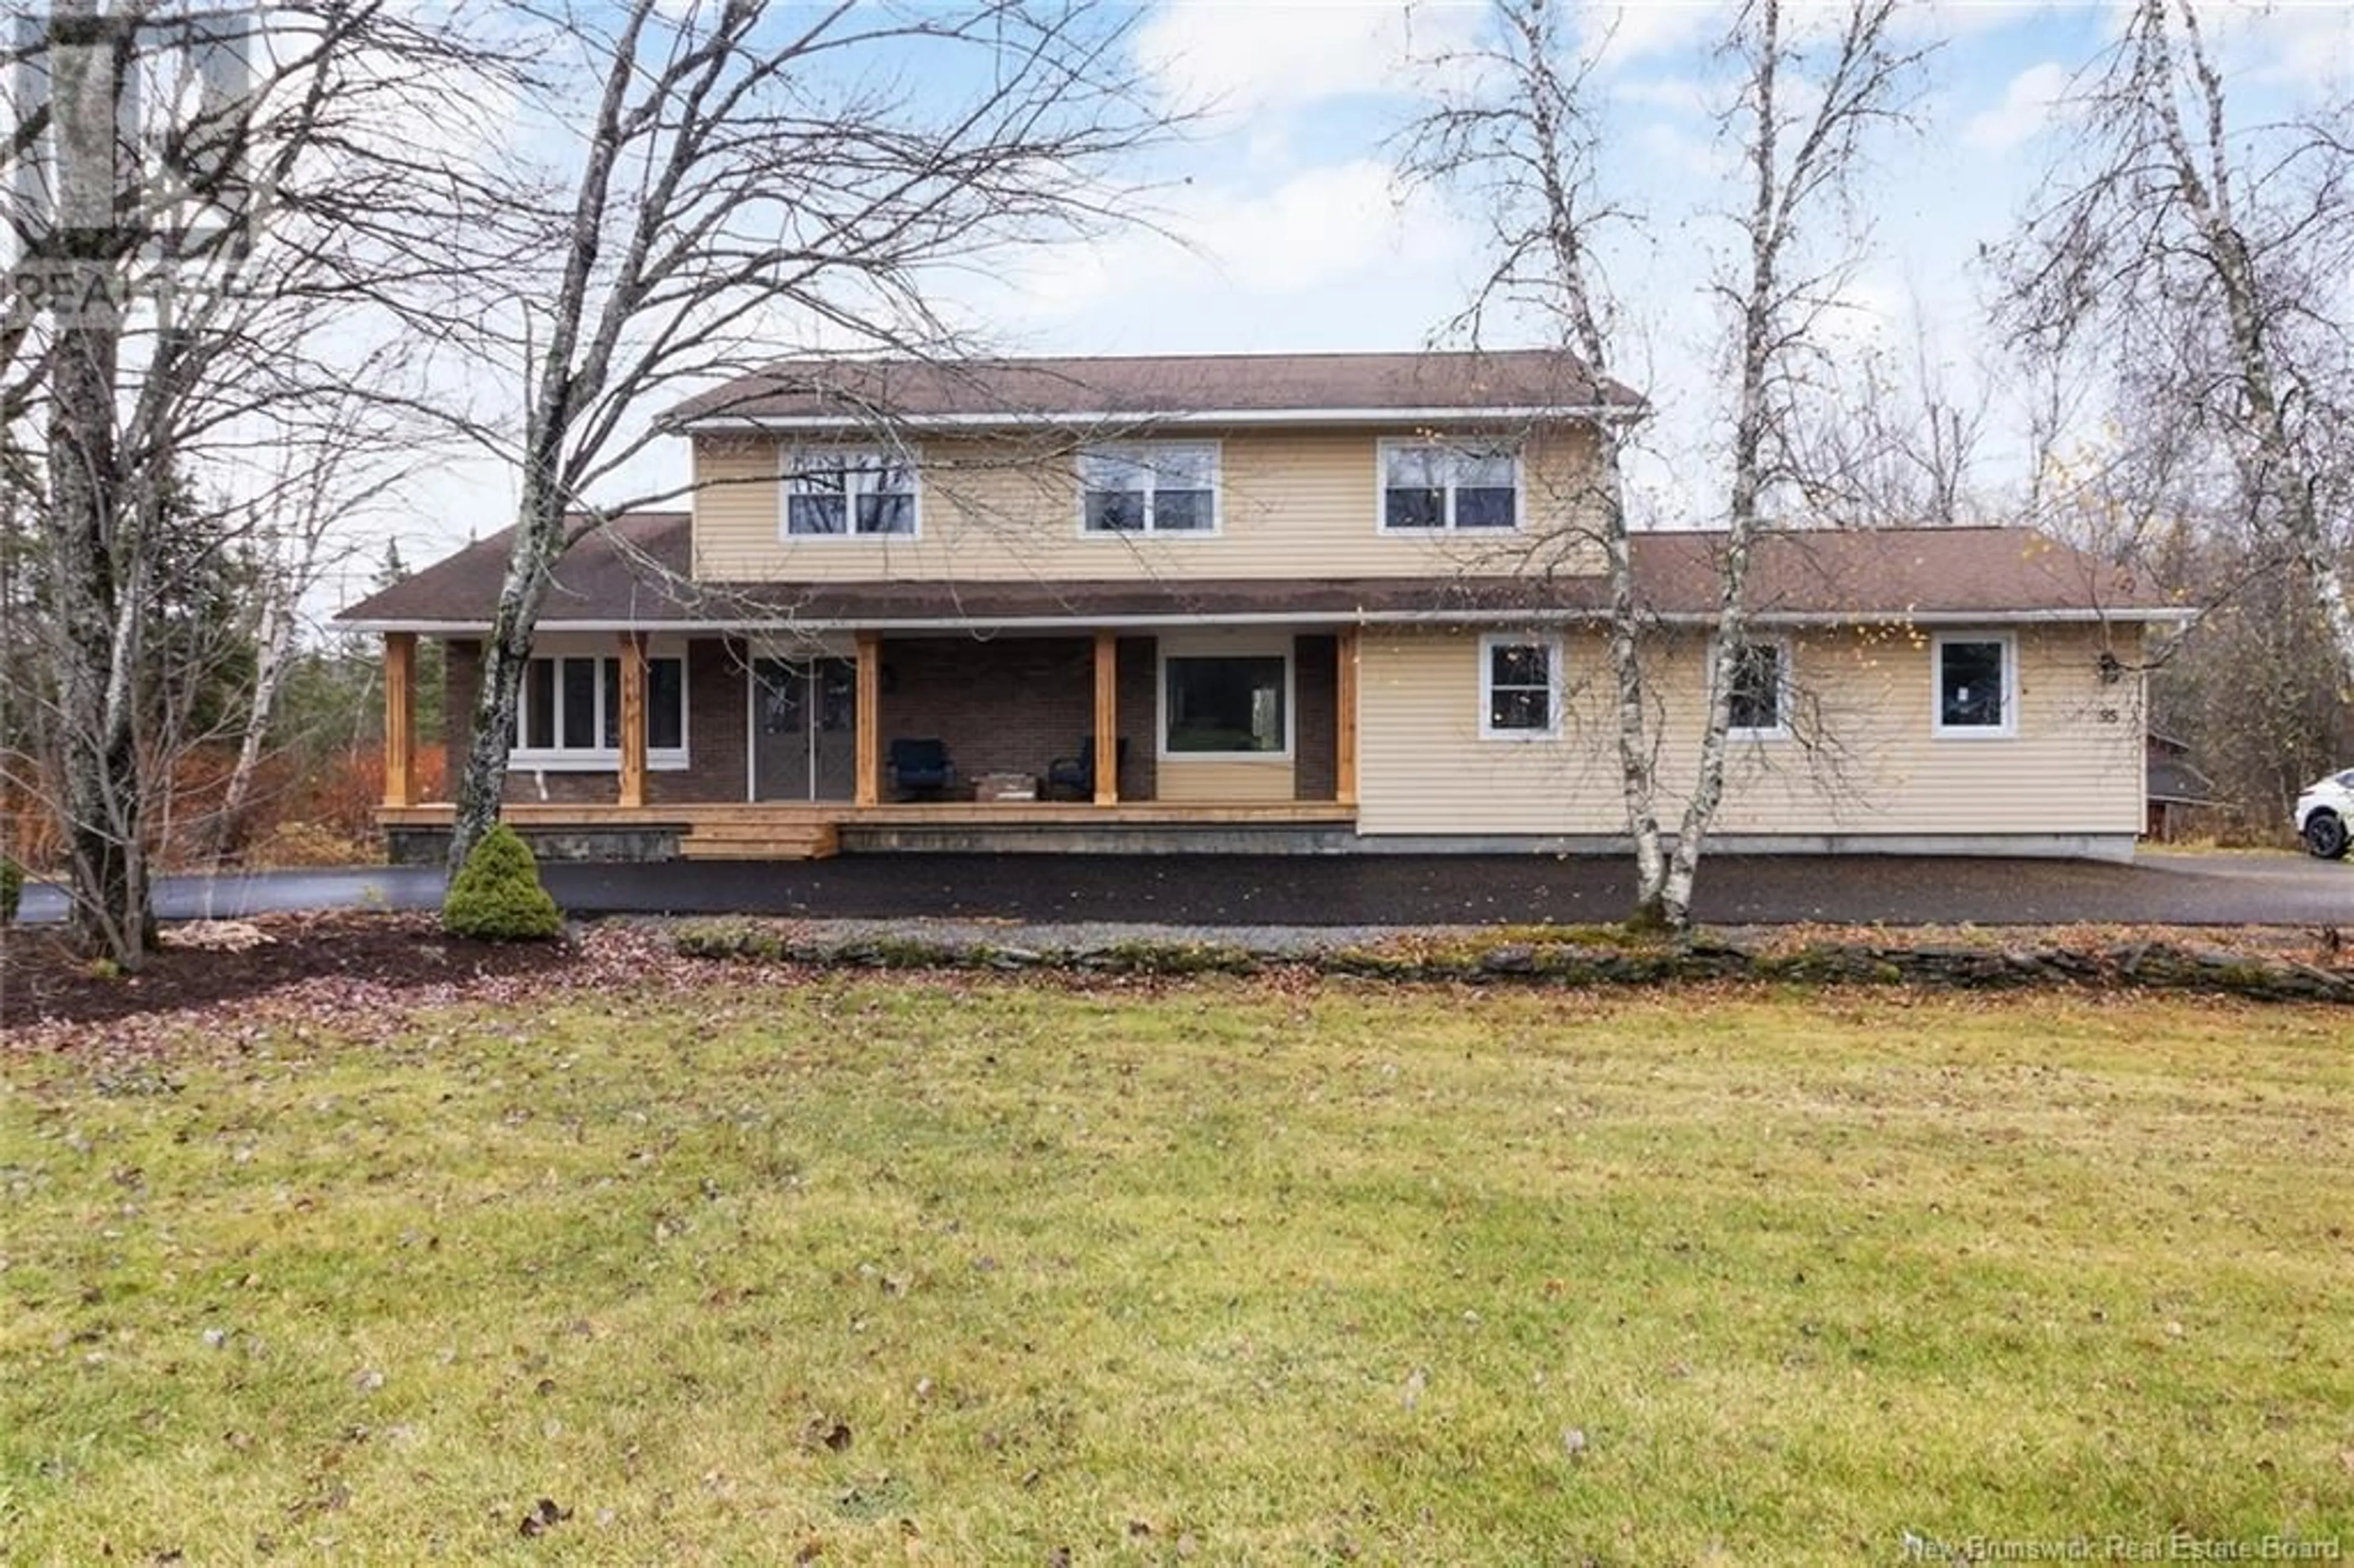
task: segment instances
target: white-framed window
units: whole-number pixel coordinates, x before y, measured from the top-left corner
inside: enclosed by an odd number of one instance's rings
[[[1490,633],[1479,639],[1480,697],[1479,736],[1486,740],[1548,740],[1560,736],[1564,708],[1562,641],[1556,636],[1528,633]]]
[[[2017,732],[2018,679],[2016,638],[2009,632],[1938,632],[1932,639],[1933,694],[1933,735],[1946,738],[1999,738],[2014,736]]]
[[[919,498],[916,467],[908,456],[875,449],[826,445],[784,449],[782,530],[787,538],[914,537],[919,533]]]
[[[618,768],[620,750],[620,669],[618,656],[560,655],[535,656],[527,663],[518,702],[510,765],[519,768]],[[685,660],[675,655],[655,655],[646,660],[644,715],[648,768],[669,770],[688,766]]]
[[[1162,759],[1187,760],[1229,759],[1278,760],[1292,755],[1292,663],[1288,650],[1189,651],[1181,645],[1175,652],[1164,647],[1161,659],[1159,755]]]
[[[1792,689],[1790,643],[1780,638],[1760,638],[1744,642],[1734,654],[1728,704],[1728,736],[1739,740],[1776,740],[1789,737]]]
[[[1411,534],[1511,531],[1520,527],[1521,461],[1518,449],[1508,442],[1386,440],[1377,443],[1382,479],[1381,531]]]
[[[1085,448],[1076,458],[1081,494],[1080,529],[1085,536],[1144,533],[1190,535],[1215,534],[1219,525],[1220,447],[1215,441],[1107,444]]]

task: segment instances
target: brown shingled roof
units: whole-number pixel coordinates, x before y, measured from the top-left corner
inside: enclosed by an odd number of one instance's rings
[[[1616,382],[1598,383],[1577,357],[1558,350],[1503,350],[1484,352],[976,359],[963,361],[785,359],[684,402],[666,417],[675,426],[713,418],[754,418],[782,426],[797,420],[973,421],[1234,414],[1249,418],[1350,411],[1363,414],[1589,410],[1602,405],[1638,411],[1641,397]]]
[[[1905,529],[1780,531],[1762,537],[1753,553],[1746,593],[1749,610],[1758,616],[1819,616],[1867,611],[1887,616],[2103,610],[2123,613],[2165,609],[2171,601],[2155,587],[2096,556],[2026,527],[1935,527]],[[1669,614],[1705,614],[1715,608],[1722,533],[1683,532],[1639,534],[1633,542],[1637,577],[1648,600]]]
[[[691,532],[691,514],[678,511],[644,511],[617,514],[605,526],[580,538],[561,558],[539,618],[543,622],[678,620],[681,582],[686,576]],[[366,622],[488,622],[509,560],[511,527],[468,546],[343,610],[336,620]]]
[[[979,582],[688,583],[691,524],[684,512],[628,514],[578,543],[557,566],[542,625],[876,624],[1260,616],[1317,618],[1481,616],[1517,611],[1580,617],[1598,613],[1606,601],[1600,577],[1489,576],[1283,579],[1127,578],[1080,582],[1038,578]],[[2100,612],[2134,620],[2168,607],[2166,597],[2088,554],[2025,527],[1786,532],[1762,538],[1753,557],[1750,609],[1761,620],[1835,616],[1860,620]],[[338,619],[376,626],[475,627],[488,623],[504,563],[507,535],[472,546],[352,607]],[[1637,579],[1650,608],[1670,618],[1707,619],[1715,609],[1717,533],[1651,533],[1633,540]]]

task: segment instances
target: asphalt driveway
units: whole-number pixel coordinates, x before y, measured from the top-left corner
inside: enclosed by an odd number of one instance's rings
[[[1417,925],[1605,920],[1622,915],[1632,898],[1629,869],[1617,858],[1424,855],[1249,856],[902,853],[854,855],[810,863],[548,864],[545,878],[563,906],[577,915],[757,913],[819,917],[945,916],[1204,925]],[[1702,867],[1697,913],[1709,923],[2028,924],[2099,922],[2201,925],[2354,925],[2354,866],[2285,855],[2173,854],[2152,851],[2132,865],[2062,861],[1855,856],[1713,857]],[[157,886],[158,915],[172,919],[324,908],[428,908],[439,902],[441,876],[431,869],[378,867],[166,878]],[[64,901],[53,887],[26,889],[27,920],[60,918]]]

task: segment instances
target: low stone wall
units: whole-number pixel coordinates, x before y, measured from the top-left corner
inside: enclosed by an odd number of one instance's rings
[[[1782,949],[1705,940],[1684,945],[1475,938],[1268,950],[1237,943],[1137,938],[1080,945],[1023,945],[1018,940],[944,939],[916,934],[815,938],[774,923],[723,920],[684,922],[673,931],[677,951],[692,958],[889,969],[1040,970],[1116,975],[1250,975],[1285,969],[1397,982],[1593,987],[1725,982],[1913,986],[1954,991],[2017,990],[2040,987],[2110,991],[2187,991],[2284,1001],[2354,1002],[2354,974],[2274,957],[2161,941],[2122,942],[2079,948],[2052,942],[1988,947],[1819,943]]]
[[[1055,824],[864,825],[846,821],[838,828],[842,853],[1074,853],[1265,855],[1278,854],[1340,854],[1356,850],[1361,842],[1352,828],[1296,824]]]
[[[518,827],[517,831],[541,862],[656,862],[678,859],[682,828],[657,824],[592,829]],[[451,831],[444,827],[397,827],[387,829],[387,857],[391,865],[441,865],[447,859]]]

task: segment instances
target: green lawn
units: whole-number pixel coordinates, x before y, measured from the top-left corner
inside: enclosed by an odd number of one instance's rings
[[[243,1559],[935,1562],[1895,1563],[1905,1531],[1935,1540],[2354,1538],[2354,1032],[2346,1014],[2180,1001],[1440,992],[1227,981],[1125,991],[853,979],[433,1013],[389,1047],[289,1040],[245,1054],[210,1039],[151,1071],[0,1055],[0,1559]],[[523,1529],[543,1497],[569,1515]]]

